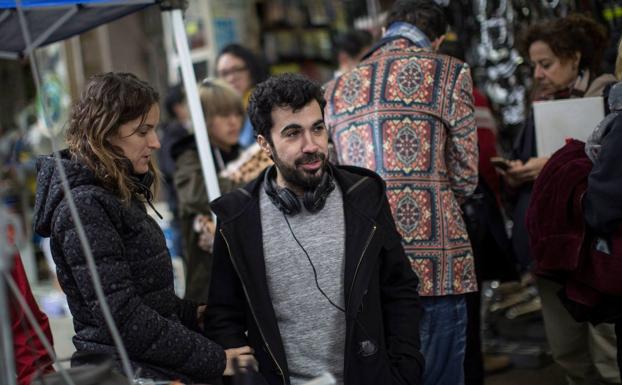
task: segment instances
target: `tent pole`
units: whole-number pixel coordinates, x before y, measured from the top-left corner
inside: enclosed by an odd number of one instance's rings
[[[206,126],[202,109],[199,98],[198,88],[196,83],[194,69],[191,61],[187,38],[184,27],[181,9],[172,9],[170,14],[176,48],[179,59],[186,96],[190,111],[194,129],[195,138],[198,150],[203,176],[210,202],[221,195]]]

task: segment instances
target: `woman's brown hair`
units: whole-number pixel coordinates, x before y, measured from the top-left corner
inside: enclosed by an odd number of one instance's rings
[[[520,42],[520,52],[525,57],[529,57],[529,48],[535,41],[541,41],[548,45],[554,54],[563,61],[572,59],[577,51],[581,54],[579,69],[588,69],[595,75],[601,74],[601,67],[604,51],[607,46],[607,32],[605,28],[589,17],[579,14],[573,14],[566,17],[543,21],[529,27]]]
[[[144,120],[152,107],[158,103],[159,95],[150,85],[129,73],[111,73],[97,74],[90,78],[79,100],[73,104],[66,135],[68,147],[73,157],[82,162],[93,171],[97,179],[106,187],[117,193],[124,202],[130,201],[135,183],[132,178],[132,169],[131,162],[123,154],[122,150],[109,142],[109,138],[117,133],[121,125],[139,118]],[[152,158],[149,164],[149,169],[155,179],[152,187],[157,190],[158,182],[158,172]]]

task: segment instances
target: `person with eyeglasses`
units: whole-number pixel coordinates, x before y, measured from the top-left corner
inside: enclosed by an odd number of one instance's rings
[[[268,70],[264,61],[250,50],[238,44],[231,44],[224,47],[219,54],[216,61],[216,71],[217,77],[231,85],[242,99],[245,108],[247,107],[249,98],[252,91],[257,84],[265,80],[268,76]],[[246,148],[255,143],[253,128],[248,117],[244,122],[239,141],[241,147]]]

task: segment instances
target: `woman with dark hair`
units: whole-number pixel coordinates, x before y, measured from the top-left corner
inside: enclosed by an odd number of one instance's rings
[[[601,96],[606,86],[616,81],[613,75],[601,74],[600,65],[607,40],[605,30],[594,21],[582,15],[573,15],[563,18],[544,21],[529,28],[522,41],[522,50],[533,66],[535,82],[532,101]],[[555,360],[563,369],[569,383],[620,383],[616,362],[616,342],[613,326],[604,324],[595,326],[588,323],[575,321],[561,303],[558,294],[563,288],[562,282],[536,267],[537,281],[542,304],[542,309],[547,337]],[[530,263],[532,256],[525,221],[534,182],[550,158],[536,154],[535,128],[532,113],[515,145],[514,152],[515,159],[509,163],[510,168],[502,174],[515,199],[513,237],[514,250],[525,267]]]
[[[241,97],[244,103],[244,107],[248,106],[248,100],[251,93],[255,86],[266,79],[269,75],[267,66],[263,60],[248,49],[238,44],[231,44],[224,47],[219,54],[216,61],[216,68],[217,76],[231,85]],[[240,135],[239,142],[243,149],[256,142],[250,120],[246,119]]]
[[[225,353],[222,348],[201,334],[201,320],[205,307],[174,296],[171,260],[162,231],[146,210],[145,203],[150,205],[158,179],[153,154],[161,147],[156,131],[160,115],[158,95],[151,86],[129,73],[107,73],[91,77],[80,99],[73,106],[66,136],[68,148],[61,152],[62,163],[76,208],[100,277],[104,294],[130,359],[132,367],[140,377],[162,380],[180,379],[185,382],[207,382],[222,375],[225,368]],[[43,237],[51,237],[51,248],[61,286],[67,297],[76,333],[73,339],[77,352],[72,364],[79,365],[89,362],[81,353],[101,353],[110,355],[118,361],[118,355],[98,302],[75,224],[70,213],[70,198],[63,193],[61,174],[52,155],[38,159],[37,191],[34,223],[36,232]]]

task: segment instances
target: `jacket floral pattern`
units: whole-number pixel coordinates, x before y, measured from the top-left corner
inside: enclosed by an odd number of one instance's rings
[[[420,48],[405,38],[397,38],[382,45],[350,72],[344,74],[327,85],[325,95],[328,103],[325,112],[325,119],[331,133],[339,163],[355,165],[373,170],[386,180],[389,203],[413,269],[420,278],[420,294],[424,296],[437,296],[468,293],[477,289],[472,252],[459,204],[472,194],[477,185],[478,151],[472,92],[472,82],[468,65],[456,59]]]

